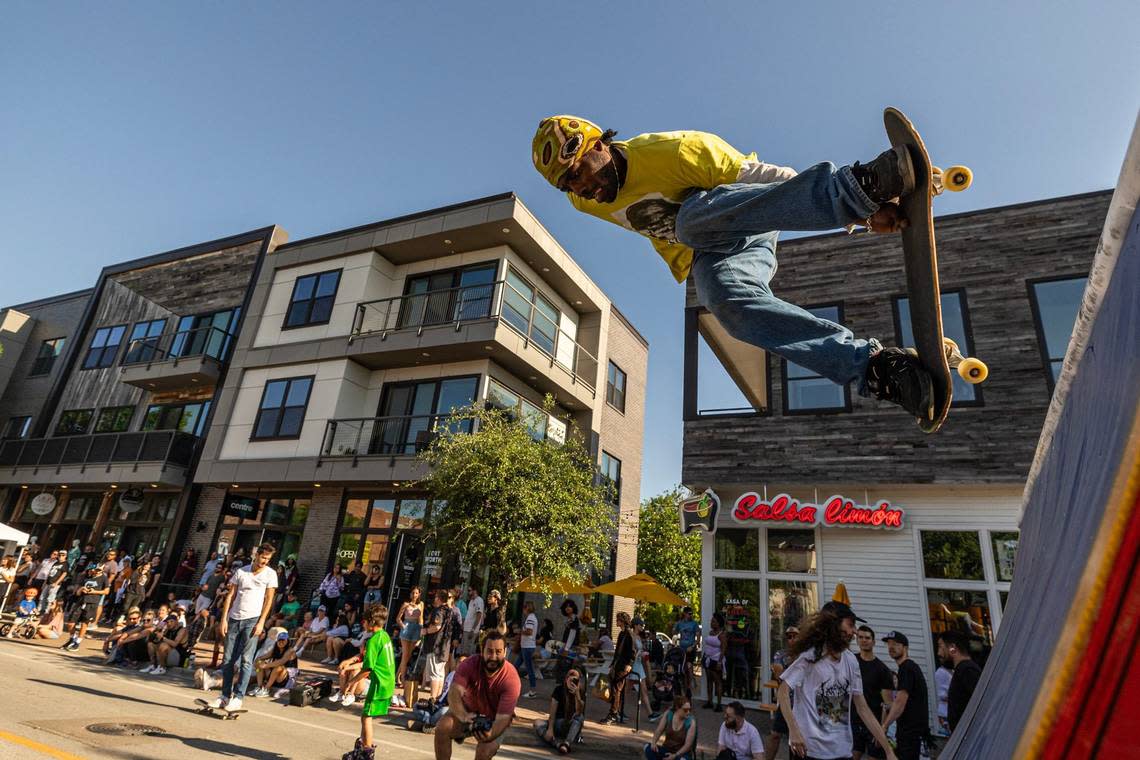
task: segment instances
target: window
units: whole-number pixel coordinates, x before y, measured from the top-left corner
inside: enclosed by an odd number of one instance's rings
[[[1019,539],[1019,531],[1008,531],[1006,532],[994,532],[990,534],[991,538],[997,581],[1012,582]]]
[[[95,332],[82,365],[82,369],[97,369],[109,367],[113,365],[126,329],[126,325],[98,328]]]
[[[116,407],[106,407],[101,409],[95,423],[94,433],[107,433],[124,432],[128,430],[134,411],[134,406],[120,406]]]
[[[714,608],[725,616],[728,653],[724,676],[724,690],[727,698],[757,699],[761,697],[763,679],[752,678],[753,667],[762,666],[766,658],[761,653],[760,641],[763,625],[760,589],[761,583],[755,578],[715,577],[714,582]]]
[[[225,514],[215,545],[216,551],[223,556],[242,548],[246,557],[252,556],[252,550],[262,543],[269,542],[276,546],[275,561],[297,555],[311,504],[310,499],[285,496],[275,496],[266,498],[258,498],[256,516],[252,519]]]
[[[490,314],[498,266],[497,261],[456,269],[438,271],[407,278],[405,283],[404,296],[401,300],[397,326],[401,328],[487,318]]]
[[[837,384],[813,371],[788,361],[783,361],[785,413],[810,413],[847,411],[850,405],[847,387]],[[814,316],[837,323],[841,323],[842,316],[840,305],[814,307],[806,309]]]
[[[428,506],[427,500],[420,498],[351,498],[346,501],[342,518],[341,532],[334,545],[335,561],[346,567],[356,561],[365,572],[373,565],[378,565],[382,572],[386,566],[390,545],[394,539],[394,535],[402,531],[418,531],[422,529]]]
[[[155,320],[136,323],[132,330],[126,353],[122,361],[123,364],[143,363],[153,361],[158,353],[160,339],[165,328],[166,322],[165,318]]]
[[[611,406],[624,413],[625,409],[626,379],[626,375],[617,365],[610,361],[608,365],[606,396],[606,400]]]
[[[286,329],[314,325],[327,324],[330,320],[341,273],[340,269],[296,278],[284,325]]]
[[[560,313],[550,300],[544,296],[514,271],[510,269],[507,276],[507,287],[505,288],[502,309],[503,318],[518,331],[532,340],[542,350],[553,357],[559,327]]]
[[[603,483],[613,489],[610,495],[611,503],[615,505],[620,504],[621,488],[621,461],[607,452],[603,450],[601,454],[600,463],[600,474],[603,480]]]
[[[800,573],[816,573],[816,539],[814,530],[769,529],[767,533],[767,559],[769,572]]]
[[[270,381],[266,383],[256,419],[251,440],[282,438],[296,438],[300,435],[313,381],[313,376]]]
[[[737,528],[720,528],[715,534],[714,568],[718,570],[731,570],[760,571],[759,550],[760,530]]]
[[[944,335],[956,342],[963,356],[971,356],[973,351],[970,333],[967,305],[964,291],[942,292],[940,299]],[[908,298],[900,297],[895,299],[896,337],[899,346],[914,346],[914,340]],[[980,386],[968,383],[952,370],[952,378],[953,406],[981,405]]]
[[[36,357],[29,373],[29,377],[49,374],[53,369],[55,361],[64,349],[66,338],[61,337],[43,341],[40,346]]]
[[[1058,378],[1082,299],[1088,277],[1079,277],[1064,279],[1033,282],[1029,284],[1030,296],[1038,337],[1039,346],[1045,366],[1048,383],[1051,392]]]
[[[924,572],[926,578],[936,579],[985,580],[978,533],[973,531],[921,531]]]
[[[478,387],[478,376],[385,384],[376,420],[371,433],[368,454],[414,454],[427,446],[435,434],[436,426],[453,411],[473,403]],[[452,432],[471,433],[473,423],[470,419],[457,422]]]
[[[487,393],[487,406],[499,409],[505,412],[510,419],[522,419],[532,437],[538,442],[549,438],[561,443],[565,440],[565,426],[560,420],[554,419],[542,408],[524,399],[493,379],[489,381]]]
[[[205,355],[218,360],[225,359],[236,331],[241,312],[240,306],[207,314],[181,317],[171,344],[170,357],[174,358]]]
[[[61,414],[56,427],[55,435],[59,436],[80,435],[86,434],[90,425],[94,413],[94,409],[80,409],[78,410],[66,410]]]
[[[4,430],[3,439],[22,439],[28,436],[32,419],[32,416],[14,416],[9,418]]]
[[[141,428],[143,431],[162,430],[176,430],[198,436],[202,436],[205,421],[209,411],[211,402],[196,402],[183,404],[166,404],[152,405],[147,408]]]

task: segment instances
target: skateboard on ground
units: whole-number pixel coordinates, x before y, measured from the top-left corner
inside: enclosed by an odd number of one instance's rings
[[[988,367],[977,358],[962,356],[957,344],[943,334],[937,261],[931,199],[946,190],[957,192],[965,190],[972,183],[972,173],[966,166],[953,166],[943,170],[932,165],[922,140],[914,126],[901,111],[888,106],[884,112],[884,123],[890,144],[906,146],[911,157],[915,174],[915,189],[898,200],[908,224],[902,235],[909,307],[915,350],[919,359],[931,374],[933,385],[933,408],[929,415],[917,417],[918,426],[925,432],[933,433],[941,427],[947,417],[952,398],[952,378],[949,370],[955,369],[962,379],[971,384],[983,382],[988,375]]]
[[[199,698],[193,701],[201,707],[196,711],[200,714],[207,714],[225,720],[235,720],[242,714],[249,711],[245,709],[241,709],[233,711],[228,711],[223,708],[213,708],[207,700]]]

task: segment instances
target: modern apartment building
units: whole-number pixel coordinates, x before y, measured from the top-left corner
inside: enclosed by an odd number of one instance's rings
[[[190,499],[190,479],[219,385],[224,377],[255,276],[265,256],[284,236],[276,227],[269,227],[104,268],[93,289],[13,307],[3,312],[0,413],[5,438],[0,443],[0,488],[6,488],[2,517],[34,535],[44,547],[65,547],[73,540],[138,556],[140,552],[172,551]]]
[[[1054,385],[1067,346],[1111,196],[1107,191],[939,217],[936,221],[944,330],[967,354],[982,357],[990,367],[989,380],[976,387],[954,380],[955,402],[941,432],[926,436],[897,407],[867,399],[783,360],[731,340],[690,295],[687,313],[683,482],[699,492],[711,489],[718,507],[703,538],[702,617],[723,611],[729,621],[729,690],[734,696],[771,703],[764,689],[773,655],[784,647],[784,631],[831,598],[842,581],[857,613],[881,634],[896,629],[910,637],[910,655],[927,675],[932,696],[937,634],[955,628],[972,636],[975,660],[984,662],[998,633],[1015,566],[1021,496]],[[784,241],[779,249],[780,268],[772,287],[784,298],[849,325],[858,336],[876,336],[890,345],[909,345],[911,337],[899,237],[835,234]],[[702,411],[698,384],[709,368],[699,366],[703,339],[752,407],[733,411]],[[877,643],[878,656],[889,663],[884,646]],[[705,402],[722,409],[737,402]]]
[[[439,420],[453,408],[477,401],[507,409],[526,420],[536,439],[564,440],[568,431],[558,416],[569,415],[587,434],[601,474],[616,484],[615,525],[619,525],[610,575],[634,573],[648,343],[513,194],[508,193],[281,245],[262,265],[193,480],[199,486],[187,544],[202,553],[244,550],[269,539],[285,556],[296,555],[304,591],[312,590],[334,562],[383,567],[388,602],[410,587],[471,582],[485,588],[484,571],[442,554],[419,534],[432,505],[430,495],[406,484],[423,474],[415,455],[430,441]],[[557,416],[542,411],[547,394],[556,399]]]

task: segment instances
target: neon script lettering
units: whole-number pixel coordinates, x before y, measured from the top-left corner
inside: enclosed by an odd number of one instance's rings
[[[780,494],[770,502],[763,502],[758,494],[752,492],[742,495],[736,502],[733,514],[735,519],[739,521],[755,520],[771,522],[785,521],[811,525],[815,523],[817,510],[815,505],[801,505],[785,494]]]
[[[786,494],[779,494],[770,501],[764,501],[756,492],[748,492],[740,496],[735,502],[732,514],[737,523],[791,523],[799,525],[813,526],[818,524],[827,527],[857,527],[891,529],[899,529],[903,527],[904,510],[893,506],[884,500],[876,506],[858,505],[854,501],[838,495],[830,497],[821,505],[799,502]]]

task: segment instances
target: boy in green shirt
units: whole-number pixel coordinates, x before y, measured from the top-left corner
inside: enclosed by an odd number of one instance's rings
[[[840,385],[853,384],[859,393],[895,403],[917,417],[930,419],[934,414],[932,378],[913,353],[897,348],[884,348],[876,339],[856,337],[851,330],[776,297],[768,285],[777,268],[775,249],[780,230],[810,231],[862,225],[875,232],[896,232],[907,224],[894,200],[915,188],[914,168],[907,150],[896,145],[868,163],[839,166],[824,161],[801,172],[759,161],[755,153],[745,155],[716,135],[692,130],[643,134],[626,141],[614,141],[615,132],[575,116],[563,115],[542,119],[532,143],[532,162],[549,184],[566,193],[574,208],[643,235],[650,242],[679,283],[692,275],[698,299],[734,338],[776,354]],[[860,274],[855,260],[847,273],[837,273],[837,281]]]
[[[354,686],[365,678],[370,678],[369,687],[362,706],[361,733],[353,751],[344,755],[342,760],[372,760],[375,750],[372,740],[372,717],[388,714],[390,700],[395,690],[395,661],[391,639],[384,628],[388,620],[388,609],[380,604],[370,607],[364,624],[372,634],[365,647],[360,671],[350,680],[344,691],[351,694]]]

